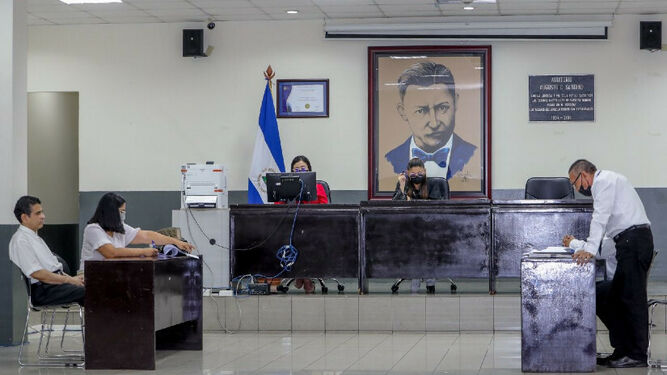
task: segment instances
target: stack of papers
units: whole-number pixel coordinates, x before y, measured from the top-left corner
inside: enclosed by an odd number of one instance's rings
[[[552,246],[544,249],[533,249],[529,251],[528,255],[531,256],[538,256],[536,257],[544,256],[546,257],[562,255],[570,255],[574,253],[574,251],[572,248],[561,246]]]

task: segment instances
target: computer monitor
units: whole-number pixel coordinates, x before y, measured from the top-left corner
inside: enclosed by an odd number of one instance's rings
[[[317,201],[316,178],[316,172],[300,172],[298,173],[266,173],[267,197],[269,202],[286,201],[290,201],[298,199],[299,194],[301,190],[301,181],[303,181],[303,189],[301,201]]]

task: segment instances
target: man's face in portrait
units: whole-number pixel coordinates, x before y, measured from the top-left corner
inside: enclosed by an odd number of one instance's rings
[[[428,87],[413,85],[408,86],[402,101],[397,107],[399,113],[403,120],[407,122],[411,130],[416,145],[426,152],[434,152],[445,145],[453,133],[455,125],[456,98],[451,94],[446,84],[436,84]]]

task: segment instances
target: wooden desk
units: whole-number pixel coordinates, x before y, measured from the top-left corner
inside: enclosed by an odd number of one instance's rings
[[[363,292],[367,292],[367,278],[417,278],[428,277],[439,278],[456,277],[489,278],[489,261],[491,246],[491,209],[488,201],[484,200],[466,201],[460,200],[448,201],[374,201],[362,202],[360,207],[362,220],[362,263],[361,283]]]
[[[336,277],[347,278],[357,278],[359,270],[359,205],[318,204],[318,205],[300,205],[295,227],[292,242],[299,252],[298,257],[292,271],[283,273],[281,277],[293,277],[326,278]],[[295,211],[295,206],[277,205],[230,205],[230,221],[231,273],[232,277],[248,274],[260,274],[272,277],[281,270],[276,254],[277,250],[284,245],[289,244],[289,237]],[[251,250],[237,250],[251,247]]]
[[[167,259],[137,258],[111,259],[85,262],[85,348],[86,369],[138,369],[155,370],[155,350],[202,350],[202,260],[186,257]]]

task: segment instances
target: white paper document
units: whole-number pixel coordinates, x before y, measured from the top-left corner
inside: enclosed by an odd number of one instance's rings
[[[538,254],[542,253],[547,254],[571,254],[575,251],[574,250],[568,247],[560,246],[551,246],[544,249],[533,249],[529,252],[532,254]]]
[[[322,85],[293,85],[286,102],[289,110],[289,112],[324,112],[324,94]]]

